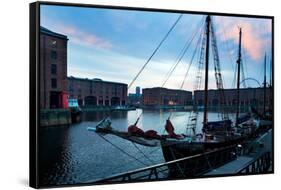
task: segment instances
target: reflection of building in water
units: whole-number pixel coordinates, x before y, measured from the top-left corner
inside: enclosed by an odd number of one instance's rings
[[[192,92],[183,90],[177,90],[164,88],[156,87],[154,88],[146,88],[142,90],[143,98],[143,104],[146,105],[188,105],[192,104]]]
[[[84,78],[68,77],[68,85],[69,97],[72,98],[78,99],[78,102],[80,106],[109,106],[126,105],[127,103],[127,84],[107,81],[104,81],[100,79],[90,79]]]
[[[141,104],[142,102],[142,94],[140,92],[140,87],[136,87],[136,92],[134,93],[129,93],[128,98],[128,103],[129,105],[133,105],[137,106]]]
[[[240,105],[242,106],[246,106],[250,105],[255,106],[263,106],[264,98],[264,88],[244,88],[240,89]],[[225,89],[224,92],[226,100],[226,105],[233,106],[237,105],[237,90],[235,89]],[[220,95],[218,90],[209,90],[208,93],[208,102],[210,106],[218,106],[220,103]],[[197,105],[202,106],[203,106],[204,102],[204,90],[194,91],[194,100]],[[266,91],[266,105],[270,105],[272,100],[272,95],[269,88],[267,88]]]
[[[68,40],[67,36],[51,31],[43,27],[40,27],[40,109],[59,108],[63,108],[67,107],[67,44]]]

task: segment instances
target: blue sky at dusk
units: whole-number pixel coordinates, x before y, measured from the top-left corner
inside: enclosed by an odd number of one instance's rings
[[[68,44],[68,76],[72,76],[84,78],[99,78],[103,80],[121,82],[129,84],[133,79],[179,16],[179,13],[170,13],[106,9],[64,6],[41,5],[41,25],[55,32],[67,35],[69,39]],[[238,27],[242,27],[243,32],[242,49],[244,69],[246,77],[251,77],[257,79],[261,84],[263,80],[263,63],[265,51],[268,54],[267,61],[269,63],[271,59],[271,19],[248,18],[213,16],[212,18],[215,29],[225,89],[233,87],[233,81],[238,51]],[[187,52],[164,87],[176,89],[180,88],[200,35],[198,29],[202,28],[205,16],[201,15],[183,14],[179,22],[147,66],[129,90],[132,93],[137,85],[143,88],[161,86],[171,66],[175,64],[175,60],[187,41],[194,35],[195,36]],[[197,53],[191,66],[183,87],[186,90],[193,90],[198,65],[197,60]],[[213,61],[211,61],[209,75],[210,81],[209,88],[215,88],[215,80],[213,68]],[[253,87],[257,87],[256,83],[250,81],[246,84]],[[267,64],[267,76],[269,81],[270,64]]]

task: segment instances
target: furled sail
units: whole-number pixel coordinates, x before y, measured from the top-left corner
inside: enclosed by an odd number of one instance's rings
[[[143,130],[136,126],[137,122],[134,124],[129,126],[127,132],[125,131],[120,131],[113,128],[112,128],[110,118],[106,118],[101,121],[94,127],[87,127],[88,131],[93,131],[99,134],[100,135],[105,135],[109,134],[114,135],[119,137],[141,145],[153,147],[160,146],[161,144],[161,139],[162,141],[167,138],[171,138],[177,140],[184,138],[184,136],[177,134],[174,132],[174,128],[169,118],[166,122],[165,128],[168,133],[168,135],[159,135],[156,131],[152,130],[143,131]]]

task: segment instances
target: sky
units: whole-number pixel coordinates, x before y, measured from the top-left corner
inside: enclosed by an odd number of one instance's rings
[[[150,12],[146,11],[124,10],[79,7],[47,5],[41,5],[40,14],[40,25],[52,31],[63,34],[68,36],[67,65],[67,75],[84,78],[99,78],[106,81],[115,81],[130,84],[161,41],[179,17],[180,13]],[[140,86],[141,88],[162,87],[174,89],[180,89],[183,83],[183,90],[194,91],[198,71],[200,46],[200,41],[205,15],[183,14],[167,38],[129,89],[129,92],[135,92],[135,87]],[[262,85],[264,71],[263,66],[265,54],[267,62],[267,82],[270,77],[271,50],[272,42],[271,19],[219,16],[212,16],[212,21],[216,37],[224,88],[233,88],[235,84],[234,77],[237,64],[239,28],[242,28],[242,58],[245,78],[254,78]],[[210,52],[209,77],[209,89],[216,89],[213,56]],[[190,42],[190,46],[177,66],[163,87],[163,83],[185,45]],[[257,83],[252,80],[246,80],[247,87],[258,87]],[[204,71],[202,79],[204,81]]]

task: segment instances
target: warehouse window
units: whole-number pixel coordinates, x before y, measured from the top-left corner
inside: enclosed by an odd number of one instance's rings
[[[57,88],[57,79],[53,78],[51,80],[51,84],[52,88]]]
[[[57,59],[57,52],[53,50],[51,52],[51,58],[53,59]]]
[[[57,73],[57,65],[53,64],[51,66],[51,74],[52,74],[56,75]]]

